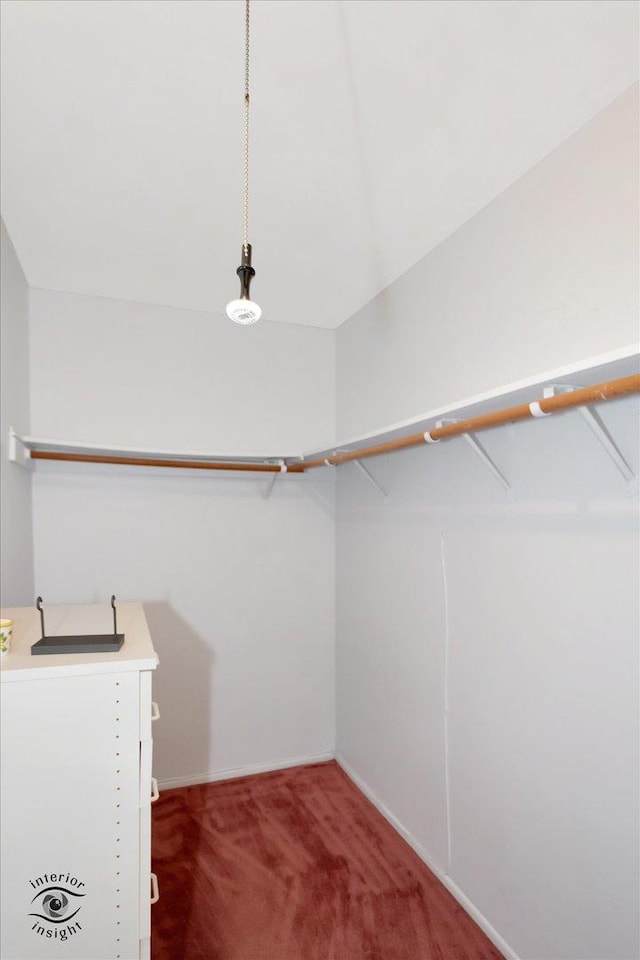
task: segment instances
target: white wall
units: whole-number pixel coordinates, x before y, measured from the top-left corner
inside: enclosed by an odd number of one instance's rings
[[[31,290],[31,304],[33,377],[32,414],[34,435],[236,454],[298,454],[313,443],[330,445],[333,441],[335,398],[333,331],[265,321],[247,328],[236,325],[219,315],[41,290]]]
[[[1,421],[0,464],[0,527],[2,531],[0,562],[0,598],[4,607],[34,603],[32,518],[31,513],[31,474],[8,460],[8,432],[11,425],[18,432],[28,432],[30,420],[29,399],[29,335],[28,320],[29,290],[21,267],[3,221],[0,220],[1,265],[0,346],[1,363],[0,392]]]
[[[638,956],[638,704],[639,558],[637,486],[631,491],[576,412],[482,434],[484,444],[514,487],[512,501],[462,438],[368,462],[370,470],[391,495],[386,503],[351,464],[338,469],[337,555],[337,751],[422,850],[459,888],[517,955],[528,960],[629,960]],[[633,397],[606,405],[601,414],[638,475],[638,403]]]
[[[332,753],[334,744],[334,542],[333,477],[278,478],[271,499],[263,499],[269,478],[39,463],[34,474],[34,519],[37,589],[48,602],[90,602],[110,596],[143,600],[161,662],[155,690],[164,715],[155,732],[155,773],[162,780],[201,780],[224,771],[252,768]],[[309,433],[327,436],[333,425],[333,332],[276,324],[244,330],[206,315],[79,296],[32,291],[32,403],[34,435],[240,453],[298,450]]]
[[[47,602],[93,602],[110,596],[143,601],[160,661],[153,692],[162,710],[162,721],[154,726],[155,748],[154,773],[163,781],[174,779],[200,782],[212,774],[334,752],[334,530],[331,482],[277,481],[270,500],[262,498],[267,480],[226,478],[155,471],[151,474],[124,468],[39,465],[34,478],[34,521],[36,537],[36,585]]]
[[[434,864],[444,872],[519,955],[528,960],[625,960],[637,954],[637,521],[635,501],[576,413],[495,431],[485,441],[516,491],[510,502],[462,440],[372,461],[371,468],[392,491],[385,504],[351,464],[338,469],[338,744],[341,754]],[[328,753],[333,743],[334,534],[331,471],[278,483],[269,502],[259,497],[266,481],[40,464],[33,479],[37,585],[48,601],[90,601],[110,595],[144,599],[162,662],[156,684],[164,715],[157,734],[157,769],[161,779],[186,779]],[[626,94],[338,331],[338,435],[359,434],[496,386],[626,345],[637,336],[637,229],[629,206],[636,194],[634,94]],[[241,331],[205,314],[33,291],[32,431],[35,435],[237,453],[292,451],[330,445],[334,428],[333,333],[274,324]],[[637,401],[607,405],[603,415],[637,472]]]
[[[391,495],[385,503],[352,464],[337,470],[337,745],[344,763],[495,936],[508,954],[531,960],[627,960],[638,955],[638,499],[595,440],[578,411],[483,433],[483,442],[514,488],[511,501],[463,439],[369,461],[368,467]],[[637,338],[638,286],[636,92],[623,96],[346,324],[337,333],[338,436],[359,435],[486,390],[625,346]],[[601,407],[602,416],[638,475],[638,400],[632,397]]]
[[[638,86],[625,93],[337,330],[337,440],[355,437],[495,388],[638,342]]]

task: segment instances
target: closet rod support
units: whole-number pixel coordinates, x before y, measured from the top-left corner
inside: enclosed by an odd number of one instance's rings
[[[362,463],[359,459],[354,459],[353,462],[368,480],[378,491],[382,495],[385,500],[389,497],[387,491],[383,489],[370,472]]]
[[[579,412],[596,438],[627,482],[631,482],[635,479],[633,471],[626,461],[611,435],[597,412],[591,409],[590,405],[585,405],[578,408]],[[575,385],[563,384],[550,384],[544,390],[545,399],[562,394],[570,393],[581,388]]]
[[[510,492],[512,487],[509,482],[502,473],[473,433],[466,432],[461,435],[466,440],[477,455],[489,470],[505,491]],[[443,419],[436,422],[436,429],[449,424],[453,424],[460,421],[453,419]]]
[[[33,466],[31,456],[31,452],[22,439],[10,426],[8,440],[8,459],[27,470],[31,470]]]
[[[283,458],[276,461],[279,466],[279,472],[273,472],[270,479],[266,490],[263,495],[263,499],[269,499],[273,491],[276,479],[281,473],[287,473],[288,468]]]

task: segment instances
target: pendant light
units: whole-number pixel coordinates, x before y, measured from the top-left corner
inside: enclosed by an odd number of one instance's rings
[[[249,80],[250,24],[250,0],[245,0],[245,79],[244,102],[244,184],[243,207],[243,239],[241,263],[236,272],[240,279],[241,287],[240,298],[233,300],[227,304],[226,311],[227,316],[236,323],[246,325],[255,323],[262,317],[262,311],[259,305],[250,299],[250,283],[256,272],[251,265],[252,247],[248,240],[249,173],[249,111],[250,103]]]

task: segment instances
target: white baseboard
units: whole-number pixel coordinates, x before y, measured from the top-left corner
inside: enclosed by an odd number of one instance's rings
[[[170,789],[220,781],[256,774],[275,771],[303,765],[329,761],[335,759],[334,751],[311,756],[291,758],[284,760],[261,763],[193,775],[185,777],[172,778],[159,781],[159,790]]]
[[[466,896],[455,883],[429,855],[416,839],[380,800],[366,782],[353,769],[342,755],[338,753],[335,758],[337,762],[347,775],[393,827],[405,840],[455,898],[478,925],[507,960],[519,960],[518,955],[504,940],[484,916]]]

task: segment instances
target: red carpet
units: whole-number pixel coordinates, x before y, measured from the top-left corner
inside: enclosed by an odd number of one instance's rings
[[[387,823],[334,762],[164,792],[154,807],[154,868],[159,878],[161,899],[153,908],[152,960],[498,960],[500,953],[399,835]]]

